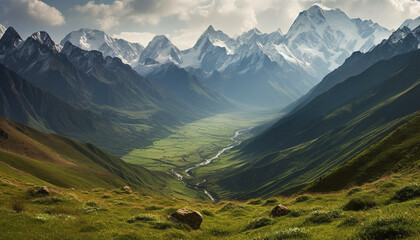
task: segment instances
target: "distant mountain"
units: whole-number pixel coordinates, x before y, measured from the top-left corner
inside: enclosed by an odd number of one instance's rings
[[[212,177],[225,191],[230,192],[229,196],[244,198],[296,192],[307,184],[354,157],[415,116],[420,110],[420,74],[418,70],[420,66],[420,49],[387,60],[378,62],[357,76],[351,77],[320,95],[295,112],[281,119],[263,133],[245,142],[241,147],[241,152],[234,161],[242,161],[243,165],[235,166]]]
[[[182,51],[183,64],[181,65],[184,67],[190,67],[199,68],[205,71],[212,71],[221,68],[228,58],[228,55],[231,55],[235,53],[236,45],[235,40],[231,38],[219,30],[217,31],[210,25],[205,31],[199,38],[193,48]]]
[[[102,52],[104,56],[119,57],[123,62],[132,66],[136,66],[142,52],[144,48],[141,44],[137,43],[133,43],[126,41],[122,39],[116,39],[109,36],[102,31],[90,29],[82,28],[83,29],[69,33],[60,43],[63,47],[67,41],[80,48],[88,51],[92,50],[96,50]]]
[[[271,33],[263,33],[255,28],[243,33],[235,39],[231,38],[220,30],[216,30],[210,25],[203,33],[192,48],[181,51],[165,36],[156,36],[143,51],[139,59],[139,64],[136,69],[142,76],[146,76],[160,66],[170,62],[186,70],[197,77],[219,93],[240,103],[254,105],[262,107],[278,107],[285,106],[296,100],[317,83],[325,75],[339,66],[355,51],[367,51],[391,34],[388,30],[369,20],[351,19],[339,9],[323,9],[316,5],[300,13],[287,33],[283,35],[280,29]]]
[[[99,187],[110,188],[120,188],[123,186],[128,185],[133,189],[144,191],[160,191],[165,188],[167,184],[164,179],[169,177],[162,173],[152,172],[138,165],[131,165],[107,153],[91,144],[84,144],[58,135],[43,133],[31,128],[0,117],[0,129],[2,133],[2,137],[0,137],[0,150],[2,169],[9,169],[1,174],[8,176],[11,173],[25,176],[25,180],[34,183],[42,182],[53,186],[68,187],[66,188],[74,187],[82,189],[90,189]],[[54,112],[54,114],[59,114],[59,112]],[[3,68],[0,72],[4,73]]]
[[[180,50],[174,45],[172,43],[166,36],[162,35],[158,35],[153,38],[149,43],[140,56],[139,63],[147,65],[152,63],[158,63],[163,64],[168,62],[172,62],[176,64],[181,64],[182,62]]]
[[[303,96],[294,103],[287,107],[290,110],[295,111],[303,106],[319,95],[350,77],[359,74],[371,66],[378,61],[391,58],[391,57],[418,49],[420,45],[420,27],[413,30],[411,30],[405,26],[395,31],[388,39],[384,40],[370,51],[365,53],[357,52],[353,53],[345,62],[344,64],[329,74],[307,94]]]
[[[405,20],[401,26],[400,27],[400,28],[407,27],[411,30],[413,30],[418,27],[420,26],[420,17],[415,18],[417,19],[409,19]]]
[[[309,63],[318,73],[317,77],[322,77],[342,64],[346,58],[350,56],[354,51],[366,51],[391,34],[388,30],[370,21],[363,21],[359,19],[350,19],[345,13],[338,9],[325,10],[315,4],[314,6],[300,13],[285,36],[284,43],[299,60]]]
[[[158,66],[151,65],[143,66],[148,68],[148,73],[144,76],[154,83],[173,93],[179,98],[200,109],[216,113],[224,112],[235,108],[233,103],[210,88],[195,76],[171,62],[166,63]]]

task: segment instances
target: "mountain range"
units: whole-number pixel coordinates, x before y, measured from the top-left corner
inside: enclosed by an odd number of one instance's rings
[[[191,104],[187,98],[182,99],[142,77],[129,66],[116,57],[103,57],[102,53],[94,50],[90,51],[83,50],[67,42],[63,46],[55,44],[46,32],[38,32],[23,40],[13,28],[9,27],[0,40],[0,62],[10,69],[29,81],[32,87],[42,89],[38,95],[48,92],[67,105],[84,109],[97,118],[107,119],[108,125],[114,127],[107,130],[95,129],[102,121],[92,121],[89,126],[92,131],[86,133],[81,126],[69,132],[64,124],[55,124],[60,118],[31,118],[32,114],[24,109],[28,108],[36,108],[39,102],[26,102],[30,105],[19,104],[22,109],[9,106],[14,101],[6,101],[2,102],[9,111],[8,116],[19,116],[12,111],[23,113],[29,116],[22,116],[10,119],[35,127],[39,127],[81,140],[92,142],[116,154],[122,154],[133,148],[150,144],[152,140],[169,134],[171,128],[208,115],[234,107],[227,100],[215,93],[208,92],[200,96],[201,85],[197,84],[194,89],[199,93]],[[87,124],[87,121],[77,121],[76,125]],[[63,115],[74,115],[68,112]],[[203,97],[202,101],[194,102]],[[12,90],[4,88],[5,92]],[[24,99],[32,96],[23,96]]]
[[[315,4],[314,6],[300,13],[286,34],[278,30],[269,34],[261,32],[257,29],[251,29],[234,39],[224,33],[209,26],[191,49],[179,50],[166,36],[156,36],[142,51],[137,51],[139,58],[137,64],[131,64],[141,76],[148,77],[148,73],[160,67],[164,68],[169,61],[179,68],[183,68],[220,94],[240,103],[262,107],[280,107],[285,106],[293,102],[312,88],[325,75],[339,66],[355,51],[366,52],[391,34],[389,30],[369,20],[351,19],[339,9],[323,9]],[[62,40],[61,46],[68,40],[75,45],[88,50],[93,46],[106,45],[116,40],[99,31],[86,29],[81,29],[71,33]],[[104,55],[118,56],[118,49],[111,53],[97,47]]]

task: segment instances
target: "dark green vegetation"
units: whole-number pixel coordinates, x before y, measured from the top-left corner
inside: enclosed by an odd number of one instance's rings
[[[204,177],[214,183],[221,187],[214,189],[223,196],[246,198],[256,196],[267,196],[275,194],[289,194],[297,191],[328,172],[355,157],[370,146],[384,138],[396,129],[416,117],[420,108],[420,71],[420,50],[392,58],[386,61],[380,61],[358,76],[352,77],[328,90],[294,113],[283,118],[263,133],[247,141],[241,145],[241,151],[232,156],[233,161],[240,163]],[[409,151],[417,151],[416,144],[417,128],[415,124],[407,126],[412,129],[412,150],[409,145],[410,141],[408,136],[407,142],[402,144],[407,148],[400,158],[390,157],[392,161],[372,176],[378,178],[401,165],[406,169],[415,167],[413,171],[418,170],[418,155]],[[330,182],[335,185],[334,179],[321,185],[327,189]],[[340,181],[351,182],[347,178],[343,177]],[[369,168],[369,164],[364,164],[364,168]],[[353,172],[357,177],[356,168]]]
[[[406,173],[418,171],[419,167],[419,160],[420,152],[418,140],[420,139],[420,116],[417,116],[412,119],[394,131],[377,143],[371,146],[350,160],[319,179],[313,184],[307,188],[308,191],[321,192],[340,190],[354,185],[360,185],[367,182],[375,180],[392,172],[401,172]]]

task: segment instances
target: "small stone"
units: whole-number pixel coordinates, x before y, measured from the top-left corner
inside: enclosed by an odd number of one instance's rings
[[[271,217],[278,217],[286,215],[291,211],[288,208],[283,205],[280,204],[278,205],[274,208],[273,209],[270,214]]]
[[[42,195],[49,195],[50,193],[50,191],[48,187],[46,186],[44,186],[40,188],[36,193]]]
[[[130,187],[129,186],[125,186],[120,189],[127,193],[132,193],[132,191]]]
[[[199,229],[203,219],[202,215],[198,211],[190,210],[186,208],[183,208],[179,209],[175,212],[171,214],[171,219],[175,221],[179,221],[180,222],[188,225],[193,229]]]

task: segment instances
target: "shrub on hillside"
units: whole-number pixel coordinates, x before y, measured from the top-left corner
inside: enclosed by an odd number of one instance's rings
[[[214,217],[215,216],[214,213],[210,212],[212,211],[206,210],[202,210],[201,212],[202,214],[207,216]]]
[[[270,205],[274,205],[279,202],[278,201],[277,199],[276,199],[267,199],[263,205],[264,206]]]
[[[305,222],[313,223],[318,224],[325,223],[329,223],[333,221],[333,220],[341,217],[342,215],[343,214],[338,211],[335,210],[331,211],[316,211],[314,212],[309,216],[305,219]]]
[[[310,199],[310,197],[306,195],[304,195],[297,197],[295,200],[295,202],[302,202],[306,201]]]
[[[398,216],[397,217],[385,218],[380,218],[363,227],[357,234],[353,239],[370,240],[396,239],[404,238],[413,235],[415,231],[416,224],[413,223],[413,220],[404,217]]]
[[[358,217],[352,216],[350,217],[349,217],[343,220],[338,226],[341,227],[354,226],[360,223],[360,219],[356,218]]]
[[[355,211],[366,210],[374,207],[378,205],[377,204],[373,199],[366,197],[364,198],[354,198],[349,201],[343,208],[344,211]]]
[[[394,196],[393,199],[398,201],[403,202],[414,198],[420,196],[420,185],[416,184],[410,184],[397,191]]]
[[[265,226],[270,225],[273,223],[273,220],[269,218],[265,217],[260,218],[254,219],[247,225],[246,230],[253,229],[255,229],[260,228]]]
[[[262,204],[262,200],[260,199],[255,199],[257,200],[252,200],[248,202],[248,204],[253,205],[258,205]]]
[[[154,205],[149,205],[151,206],[147,206],[143,207],[146,209],[144,210],[149,210],[154,211],[155,210],[159,210],[163,209],[163,207]]]
[[[134,223],[139,221],[144,222],[148,222],[155,221],[156,219],[155,217],[148,215],[138,215],[140,216],[136,216],[126,221],[129,223]]]

